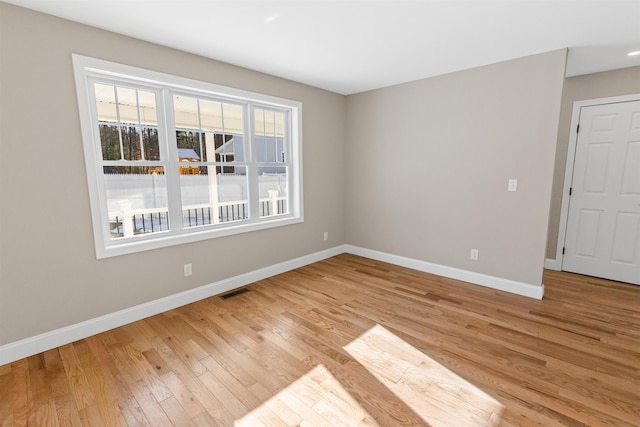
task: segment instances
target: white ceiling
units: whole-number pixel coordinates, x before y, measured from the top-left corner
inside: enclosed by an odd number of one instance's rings
[[[350,94],[566,47],[570,48],[567,70],[569,76],[640,65],[640,56],[628,57],[626,52],[640,49],[640,0],[459,0],[370,1],[291,0],[287,1],[139,0],[4,0],[10,3],[130,36],[343,94]]]

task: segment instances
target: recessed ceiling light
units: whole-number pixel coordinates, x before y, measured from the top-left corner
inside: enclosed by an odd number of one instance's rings
[[[635,50],[637,51],[632,51],[627,54],[628,56],[633,57],[631,56],[636,56],[640,55],[640,50]]]
[[[277,14],[275,14],[270,16],[266,18],[265,18],[264,22],[267,23],[271,23],[278,19],[279,17],[279,15]]]

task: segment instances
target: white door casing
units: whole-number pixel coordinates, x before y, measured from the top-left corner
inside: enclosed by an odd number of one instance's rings
[[[563,270],[621,281],[640,285],[640,99],[631,101],[575,106],[579,111],[577,133],[570,188],[570,193],[564,242]]]

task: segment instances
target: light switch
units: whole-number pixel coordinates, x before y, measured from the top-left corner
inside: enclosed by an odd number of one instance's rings
[[[517,191],[517,179],[509,179],[508,182],[508,191]]]

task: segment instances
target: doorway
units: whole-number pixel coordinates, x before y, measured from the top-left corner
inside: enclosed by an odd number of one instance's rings
[[[569,148],[563,205],[564,227],[559,237],[563,241],[562,270],[640,285],[640,95],[575,102],[574,107],[571,136]]]

